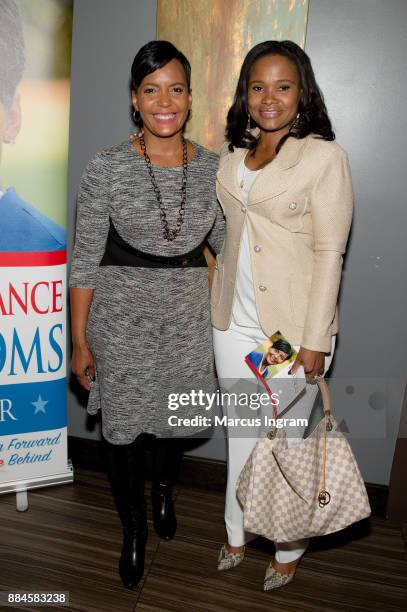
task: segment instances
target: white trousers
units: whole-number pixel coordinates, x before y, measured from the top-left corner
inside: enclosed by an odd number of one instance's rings
[[[249,393],[253,392],[253,386],[256,382],[256,378],[244,360],[245,356],[267,338],[260,328],[252,328],[239,326],[232,321],[228,330],[222,331],[215,329],[213,331],[216,366],[222,393],[229,392],[234,385],[241,391],[245,384],[251,387]],[[239,547],[257,536],[245,531],[243,527],[243,513],[236,495],[236,485],[238,477],[258,438],[261,429],[253,427],[250,431],[246,430],[241,438],[229,428],[227,429],[228,451],[228,473],[225,508],[225,521],[229,545]],[[284,415],[290,419],[295,418],[309,419],[319,389],[316,384],[307,383],[305,391],[291,406]],[[277,562],[287,563],[296,559],[304,553],[308,545],[309,539],[286,543],[275,542]],[[291,426],[287,440],[289,447],[293,446],[303,439],[305,428],[301,426],[294,431]],[[224,414],[235,419],[239,412],[240,408],[231,402],[223,406]],[[329,369],[333,356],[335,345],[335,336],[332,340],[331,353],[325,357],[325,372]],[[259,381],[259,390],[264,391]]]

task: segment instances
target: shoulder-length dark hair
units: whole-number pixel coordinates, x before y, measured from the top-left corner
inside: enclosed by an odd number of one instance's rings
[[[291,136],[300,139],[311,133],[315,133],[325,140],[334,140],[335,137],[324,101],[322,93],[317,85],[310,60],[306,53],[295,43],[291,41],[265,41],[252,48],[246,56],[242,66],[233,102],[227,116],[226,136],[229,143],[229,148],[232,152],[234,147],[253,148],[257,145],[257,138],[248,130],[248,84],[251,70],[255,62],[260,58],[267,55],[280,55],[286,57],[294,63],[299,73],[300,81],[300,100],[298,110],[300,115],[288,134],[282,137],[277,146],[277,152],[288,137]],[[257,126],[252,118],[250,129]]]
[[[133,61],[131,69],[131,89],[136,91],[143,80],[146,76],[163,67],[174,59],[178,60],[184,68],[188,90],[191,88],[191,67],[190,63],[184,54],[180,51],[169,41],[158,40],[156,41],[151,41],[140,48]],[[136,117],[135,122],[138,127],[142,127],[142,122],[141,118]]]

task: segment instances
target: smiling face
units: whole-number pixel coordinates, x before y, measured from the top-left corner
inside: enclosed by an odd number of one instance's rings
[[[181,131],[187,119],[192,102],[192,96],[188,89],[185,72],[182,65],[177,59],[173,59],[164,66],[146,76],[140,84],[136,92],[132,92],[132,102],[135,110],[140,112],[144,130],[158,137],[171,137]]]
[[[280,55],[267,55],[260,58],[254,63],[250,73],[248,87],[248,108],[250,114],[261,130],[276,133],[281,137],[287,133],[297,114],[300,100],[300,78],[297,68],[293,62],[284,56]]]
[[[268,351],[266,355],[266,359],[265,359],[268,365],[277,365],[281,364],[287,359],[289,355],[283,351],[277,349],[272,346]]]

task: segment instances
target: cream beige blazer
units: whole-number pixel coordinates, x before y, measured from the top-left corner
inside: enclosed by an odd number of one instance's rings
[[[237,181],[237,171],[240,161],[247,154],[247,149],[236,148],[232,154],[224,146],[217,178],[217,194],[226,218],[226,239],[221,252],[217,257],[211,297],[213,326],[218,329],[227,330],[231,320],[240,242],[245,221],[248,230],[257,312],[261,327],[267,336],[278,330],[292,343],[312,350],[330,352],[331,338],[338,330],[337,301],[341,277],[342,263],[351,223],[353,202],[350,172],[346,152],[335,142],[329,142],[310,135],[302,140],[289,137],[274,160],[257,176],[249,195],[248,208],[243,205],[242,193]]]

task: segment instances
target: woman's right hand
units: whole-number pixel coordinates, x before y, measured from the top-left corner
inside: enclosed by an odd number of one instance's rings
[[[71,363],[71,368],[79,383],[82,387],[88,391],[90,391],[92,384],[96,378],[96,372],[94,358],[92,353],[88,347],[86,346],[79,348],[74,348]]]

